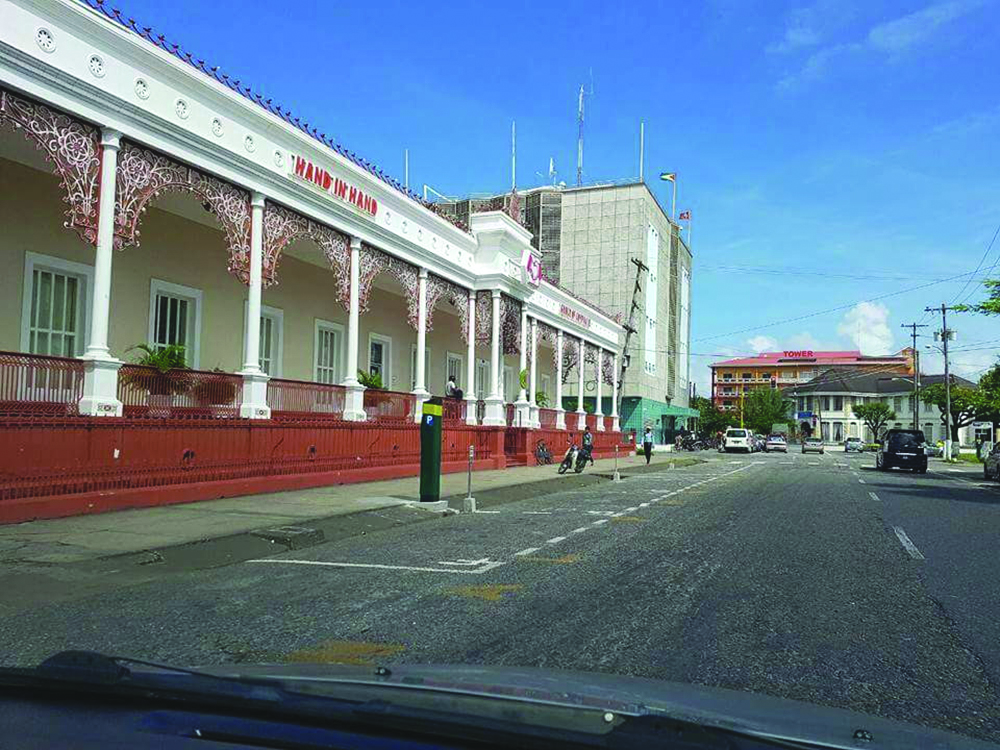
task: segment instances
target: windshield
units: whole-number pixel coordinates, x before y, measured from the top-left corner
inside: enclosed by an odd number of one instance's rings
[[[0,0],[0,370],[0,665],[32,667],[59,650],[84,649],[184,666],[242,665],[484,668],[483,685],[508,667],[625,677],[796,700],[1000,741],[1000,472],[990,451],[1000,432],[1000,0],[420,3],[97,0]]]

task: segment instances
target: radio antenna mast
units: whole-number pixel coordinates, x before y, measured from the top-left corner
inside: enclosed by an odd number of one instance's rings
[[[585,98],[588,95],[593,96],[593,74],[591,68],[590,75],[591,80],[590,87],[590,91],[587,92],[585,86],[581,84],[579,92],[578,105],[578,147],[577,170],[577,186],[582,186],[583,159]]]

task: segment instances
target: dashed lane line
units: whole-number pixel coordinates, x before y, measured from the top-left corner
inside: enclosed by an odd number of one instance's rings
[[[545,544],[556,544],[565,540],[567,538],[564,536],[558,536],[550,539],[546,540]]]
[[[866,483],[864,479],[860,477],[858,477],[857,480],[859,483],[864,484]]]
[[[515,553],[514,554],[515,557],[529,555],[539,551],[539,548],[530,547]]]
[[[904,548],[910,555],[913,559],[920,560],[925,560],[924,556],[909,538],[904,530],[900,527],[897,526],[893,528],[896,535]]]
[[[872,500],[876,501],[880,501],[880,499],[876,493],[874,492],[869,492],[869,495]]]
[[[572,534],[577,534],[582,533],[588,531],[588,527],[580,527],[576,529],[575,529],[570,532]]]

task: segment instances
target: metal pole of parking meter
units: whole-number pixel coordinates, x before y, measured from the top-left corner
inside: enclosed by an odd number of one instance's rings
[[[442,439],[442,397],[432,397],[423,403],[420,426],[421,456],[420,489],[420,502],[436,502],[440,500],[441,453]]]
[[[470,444],[468,455],[468,468],[467,495],[463,500],[463,512],[472,513],[476,512],[476,500],[472,494],[472,475],[475,452],[474,446]]]
[[[618,468],[618,455],[619,447],[616,443],[615,448],[615,467],[613,475],[613,482],[620,482],[621,480],[620,474]]]

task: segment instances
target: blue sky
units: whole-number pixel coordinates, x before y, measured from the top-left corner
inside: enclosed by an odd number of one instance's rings
[[[411,185],[430,184],[446,194],[501,190],[510,187],[510,122],[517,120],[519,186],[536,185],[553,157],[560,180],[574,181],[577,90],[594,75],[586,127],[585,180],[619,179],[638,175],[638,122],[646,120],[646,176],[665,170],[679,173],[678,206],[694,213],[693,374],[703,393],[710,360],[765,348],[858,348],[874,353],[898,349],[907,342],[899,324],[925,318],[924,306],[982,295],[966,279],[896,292],[976,269],[1000,222],[1000,2],[987,0],[891,3],[872,1],[789,3],[718,0],[690,3],[524,2],[488,3],[258,3],[122,0],[122,9],[279,102],[401,179],[404,147],[410,149]],[[955,316],[957,372],[975,373],[1000,355],[1000,321],[981,317]],[[983,264],[988,269],[1000,259],[1000,239]],[[666,184],[655,184],[664,206],[670,206]],[[930,370],[940,371],[939,357],[925,360]],[[852,303],[892,295],[852,309]]]

